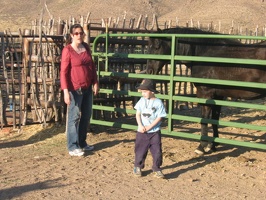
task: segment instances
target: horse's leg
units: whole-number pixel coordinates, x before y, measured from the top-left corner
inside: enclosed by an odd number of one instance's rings
[[[211,106],[207,105],[202,105],[201,110],[201,117],[204,118],[208,119],[210,118],[210,114],[212,109]],[[207,141],[201,140],[199,145],[198,147],[195,151],[195,153],[199,154],[201,155],[205,153],[205,150],[204,149],[208,146],[209,142]],[[201,135],[203,136],[207,136],[208,134],[208,124],[206,123],[201,123]]]
[[[219,120],[221,111],[221,106],[219,105],[217,105],[213,107],[212,110],[212,119],[217,120]],[[219,137],[218,126],[217,124],[212,124],[213,132],[213,137],[217,137],[217,138]],[[219,143],[215,142],[213,142],[211,148],[211,150],[216,151],[216,145],[217,147]]]

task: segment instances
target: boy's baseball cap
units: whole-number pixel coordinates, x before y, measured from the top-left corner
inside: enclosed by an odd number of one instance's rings
[[[143,79],[143,80],[139,86],[138,85],[137,89],[144,90],[149,90],[155,93],[159,93],[156,89],[156,85],[154,81],[149,79]]]

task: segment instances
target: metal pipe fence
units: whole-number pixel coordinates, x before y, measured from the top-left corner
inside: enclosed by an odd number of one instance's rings
[[[176,120],[197,123],[207,123],[239,128],[262,131],[266,131],[266,126],[250,124],[245,123],[206,119],[199,117],[176,114],[173,106],[176,101],[191,102],[196,104],[200,103],[218,105],[229,107],[251,109],[266,110],[266,106],[261,104],[246,102],[238,102],[226,100],[212,100],[182,95],[175,95],[175,83],[180,82],[217,84],[244,87],[262,88],[266,90],[266,84],[264,83],[233,81],[212,79],[192,78],[194,77],[176,75],[176,66],[175,62],[180,60],[185,61],[218,62],[216,63],[232,63],[245,64],[266,65],[266,60],[230,58],[209,57],[191,56],[185,56],[175,55],[175,45],[176,41],[179,37],[202,38],[214,38],[266,40],[266,37],[248,36],[224,35],[207,35],[185,34],[158,34],[154,33],[150,34],[111,34],[105,33],[107,34],[98,35],[93,42],[93,55],[95,60],[105,62],[105,70],[98,69],[98,73],[99,77],[107,77],[111,78],[115,77],[128,79],[139,80],[146,78],[154,79],[158,82],[167,82],[169,92],[164,92],[164,94],[156,94],[157,97],[167,102],[167,124],[162,129],[162,133],[169,136],[175,136],[189,139],[214,141],[220,143],[248,147],[266,150],[266,146],[265,141],[261,143],[246,141],[241,141],[223,138],[215,138],[207,136],[200,136],[200,134],[177,131],[174,125],[178,121]],[[133,37],[141,39],[151,37],[168,37],[172,40],[171,55],[156,55],[144,53],[127,53],[111,52],[108,48],[109,38],[115,38],[118,37]],[[116,72],[108,70],[108,61],[113,58],[120,59],[129,59],[144,60],[151,59],[170,60],[170,73],[168,74],[153,75],[147,74],[124,72]],[[136,130],[137,126],[135,121],[123,120],[118,121],[110,120],[102,120],[92,117],[91,124],[101,125],[127,129],[132,130]],[[134,118],[135,111],[132,105],[125,109],[93,104],[93,110],[126,113]],[[138,98],[142,95],[135,90],[126,90],[101,89],[100,93],[119,95],[123,95]],[[105,41],[106,52],[98,51],[97,48],[97,44],[98,40]]]

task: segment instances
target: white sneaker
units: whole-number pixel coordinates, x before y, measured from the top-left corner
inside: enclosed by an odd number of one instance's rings
[[[84,154],[84,152],[80,149],[75,149],[71,151],[69,151],[69,155],[72,156],[83,156]]]

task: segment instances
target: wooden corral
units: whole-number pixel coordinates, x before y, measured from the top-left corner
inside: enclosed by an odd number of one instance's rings
[[[1,125],[24,125],[28,123],[36,122],[45,123],[53,118],[58,122],[60,117],[58,112],[54,111],[60,110],[61,102],[61,92],[59,88],[59,81],[60,57],[63,46],[63,36],[45,36],[41,37],[22,35],[5,35],[5,37],[1,37],[1,45],[2,49],[5,53],[2,57],[2,61],[0,81],[1,81],[2,118]],[[19,38],[19,39],[15,44],[14,39]],[[14,41],[11,44],[10,41]]]
[[[37,20],[33,22],[31,28],[15,33],[8,31],[0,33],[1,38],[0,45],[2,52],[0,60],[0,121],[1,127],[10,125],[14,127],[24,125],[30,123],[41,123],[45,125],[48,121],[64,122],[65,105],[60,87],[59,75],[60,71],[60,62],[61,52],[64,46],[66,37],[69,32],[70,24],[79,23],[83,25],[86,36],[85,41],[92,45],[96,36],[107,31],[110,33],[149,33],[158,28],[168,28],[181,24],[169,22],[160,27],[154,15],[151,23],[149,23],[148,18],[140,16],[137,21],[134,19],[126,20],[125,18],[121,21],[110,18],[106,21],[102,19],[98,24],[89,19],[89,15],[85,18],[64,20],[60,20],[55,24],[55,20],[39,25]],[[135,59],[109,58],[107,69],[105,66],[105,61],[94,58],[97,67],[105,71],[139,73],[145,71],[146,59]],[[112,52],[127,53],[146,53],[147,49],[147,41],[143,38],[134,38],[126,37],[124,38],[110,38],[109,41],[108,51]],[[134,97],[119,95],[115,95],[100,93],[94,100],[94,104],[125,108],[128,104],[133,106],[136,101]],[[106,77],[100,77],[100,88],[136,91],[135,86],[139,80],[127,79],[119,77],[108,78]],[[177,94],[186,95],[190,95],[194,93],[192,85],[187,85],[183,83],[177,83]],[[114,118],[121,116],[121,113],[108,112],[106,111],[94,113],[95,118],[108,117]],[[176,73],[189,77],[189,71],[186,67],[177,65]],[[97,42],[96,47],[97,51],[106,52],[105,40]],[[168,88],[166,83],[161,83],[160,90],[167,95]],[[200,26],[199,22],[195,25],[191,19],[185,26]],[[168,74],[169,66],[165,66],[163,74]],[[208,27],[204,27],[204,29],[215,30],[211,23]],[[236,34],[235,29],[231,32]],[[246,31],[246,35],[251,33]],[[263,30],[261,34],[266,34]],[[181,106],[177,103],[176,107]],[[225,32],[220,29],[219,32]]]
[[[60,71],[60,58],[63,47],[64,40],[63,36],[48,36],[44,35],[38,38],[32,37],[23,37],[23,64],[22,83],[24,83],[22,86],[22,100],[21,98],[22,107],[25,108],[29,105],[31,107],[32,121],[38,121],[44,123],[51,120],[54,116],[54,121],[59,121],[61,117],[62,97],[59,81]],[[27,109],[24,110],[23,124],[27,123],[26,122],[27,116]]]
[[[32,30],[25,30],[17,34],[11,33],[1,33],[1,45],[2,51],[0,81],[1,81],[0,99],[1,109],[1,126],[13,125],[14,127],[36,122],[45,124],[52,120],[60,123],[64,119],[65,107],[60,86],[59,76],[60,72],[60,57],[65,41],[65,37],[67,33],[63,34],[64,31],[69,29],[69,27],[65,27],[57,26],[62,28],[61,35],[46,35],[42,30],[42,34],[36,35],[36,27]],[[113,95],[99,94],[94,100],[95,104],[115,106],[115,107],[126,106],[126,102],[131,102],[135,99],[129,97]],[[112,60],[109,64],[108,70],[113,70],[123,72],[125,69],[131,72],[135,71],[135,64],[133,61],[119,60]],[[123,40],[114,40],[109,48],[113,50],[115,48],[119,51],[134,51],[134,45],[137,41],[131,38],[127,38]],[[100,33],[104,33],[106,29],[92,24],[82,25],[87,35],[86,41],[91,44],[96,36]],[[100,77],[100,88],[119,89],[125,82],[113,79],[108,79]],[[119,28],[109,28],[108,32],[147,32],[147,30]],[[119,113],[96,113],[98,117],[118,117]],[[145,41],[141,42],[142,49],[146,48]],[[100,48],[104,46],[104,41],[98,44]],[[141,66],[147,61],[141,61]],[[94,63],[98,64],[97,59]],[[13,41],[16,37],[16,42]]]

